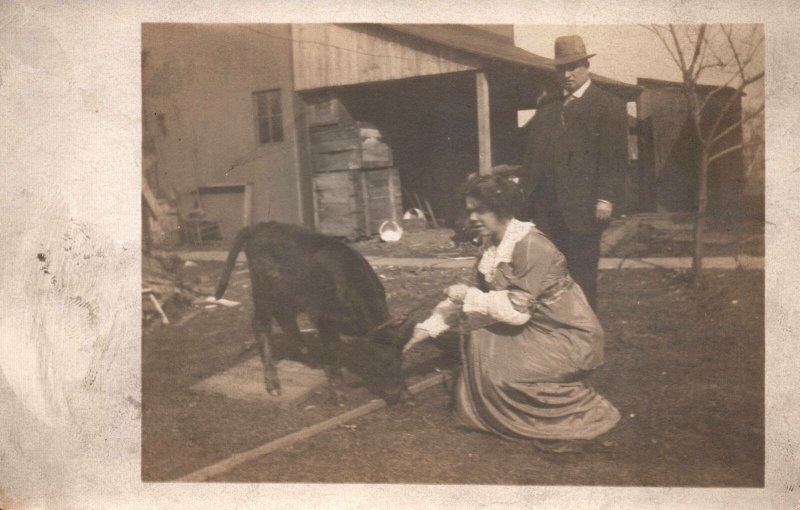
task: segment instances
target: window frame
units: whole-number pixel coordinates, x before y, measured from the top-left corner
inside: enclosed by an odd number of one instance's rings
[[[278,88],[253,91],[252,95],[253,99],[255,123],[256,139],[259,145],[263,145],[273,143],[279,143],[285,141],[285,130],[283,124],[283,116],[282,89]],[[266,119],[267,129],[267,140],[262,139],[262,121]],[[267,112],[265,116],[261,114],[260,102],[263,96]],[[276,114],[273,109],[273,102],[276,97],[280,112]],[[276,138],[276,126],[278,127],[280,136]]]

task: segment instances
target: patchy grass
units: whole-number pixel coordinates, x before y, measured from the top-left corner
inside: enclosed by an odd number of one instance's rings
[[[143,365],[142,477],[147,481],[172,479],[224,458],[232,453],[248,449],[359,406],[376,397],[363,388],[354,374],[358,367],[358,343],[345,344],[345,358],[354,363],[344,365],[352,371],[345,374],[351,385],[346,390],[345,407],[334,406],[327,392],[318,391],[292,409],[280,410],[274,407],[192,392],[188,389],[199,381],[228,369],[257,354],[251,331],[252,305],[246,265],[241,264],[236,267],[225,298],[242,302],[241,306],[233,308],[173,307],[167,310],[173,325],[163,327],[159,322],[150,323],[143,331],[142,361]],[[427,299],[434,304],[444,286],[471,275],[470,270],[402,269],[389,267],[376,271],[382,279],[393,315],[400,316]],[[414,351],[407,361],[406,370],[409,384],[413,384],[437,367],[452,365],[453,359],[429,344]],[[181,270],[182,280],[210,293],[223,263],[206,262]],[[198,314],[183,325],[176,325],[191,314]],[[278,349],[291,356],[289,347],[280,345]],[[311,364],[319,363],[312,349]],[[301,328],[311,325],[301,317]],[[432,304],[417,313],[423,314],[431,308]]]
[[[381,241],[377,236],[350,244],[364,255],[391,257],[424,257],[447,258],[478,255],[478,248],[468,243],[454,243],[451,239],[455,233],[452,229],[442,228],[435,229],[431,228],[417,231],[405,232],[403,236],[399,241],[389,243]]]
[[[440,386],[418,395],[415,406],[400,405],[385,409],[244,465],[217,477],[217,481],[262,482],[536,484],[727,487],[759,487],[764,483],[764,279],[761,271],[707,271],[704,288],[688,286],[681,273],[665,270],[601,271],[599,314],[606,331],[606,362],[591,378],[596,388],[619,408],[624,420],[600,440],[600,451],[578,454],[547,454],[529,444],[456,428],[448,407],[448,397]],[[204,313],[181,328],[158,326],[144,337],[143,349],[143,479],[162,480],[177,477],[228,456],[348,410],[372,398],[363,388],[349,387],[347,408],[334,408],[326,395],[315,395],[296,409],[281,410],[188,392],[188,386],[243,360],[242,344],[250,335],[250,316],[245,275],[238,274],[227,298],[243,301],[244,307]],[[469,270],[409,270],[390,268],[380,271],[394,312],[402,313],[456,279],[469,277]],[[435,366],[449,367],[452,361],[431,345],[422,345],[409,364],[410,383]]]
[[[607,331],[607,363],[594,375],[592,383],[619,408],[625,419],[600,441],[604,446],[599,452],[578,454],[546,454],[529,444],[456,429],[447,407],[447,395],[437,387],[419,396],[417,407],[394,407],[353,422],[354,428],[333,430],[243,466],[217,478],[232,481],[311,482],[537,484],[729,487],[763,486],[764,426],[763,272],[711,272],[706,288],[694,291],[672,272],[656,270],[626,270],[602,274],[600,313]]]
[[[609,256],[633,258],[640,257],[692,257],[694,250],[694,227],[692,223],[652,224],[643,221],[635,231],[620,242],[609,252]],[[736,226],[724,225],[710,225],[705,235],[704,256],[734,256],[739,255],[764,256],[764,222],[748,222]]]

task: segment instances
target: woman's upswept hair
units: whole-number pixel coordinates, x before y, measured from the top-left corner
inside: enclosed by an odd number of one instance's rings
[[[524,203],[524,193],[519,185],[506,177],[499,175],[485,175],[471,174],[462,186],[461,194],[463,201],[468,197],[476,199],[488,210],[500,217],[506,218],[513,217],[518,215]]]

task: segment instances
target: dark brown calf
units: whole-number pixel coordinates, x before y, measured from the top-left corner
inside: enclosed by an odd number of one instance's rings
[[[272,360],[271,322],[274,317],[285,334],[303,350],[303,340],[296,322],[297,313],[305,312],[316,325],[323,348],[323,361],[330,384],[336,395],[340,398],[342,349],[340,334],[363,338],[359,348],[369,357],[372,370],[373,390],[392,404],[408,393],[401,374],[402,350],[413,326],[411,321],[391,321],[383,286],[367,261],[356,251],[339,241],[298,226],[269,222],[245,228],[239,233],[231,249],[215,295],[219,299],[223,296],[239,252],[244,250],[248,260],[254,306],[253,329],[263,362],[266,388],[270,394],[280,395],[280,381]]]

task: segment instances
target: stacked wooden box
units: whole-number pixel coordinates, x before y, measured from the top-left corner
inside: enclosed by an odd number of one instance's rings
[[[366,235],[376,234],[381,223],[388,219],[398,219],[402,213],[401,190],[398,170],[392,166],[392,155],[390,147],[382,141],[380,132],[375,126],[368,123],[354,121],[342,104],[336,98],[309,103],[308,107],[312,158],[314,174],[315,215],[317,230],[325,234],[353,239]]]

